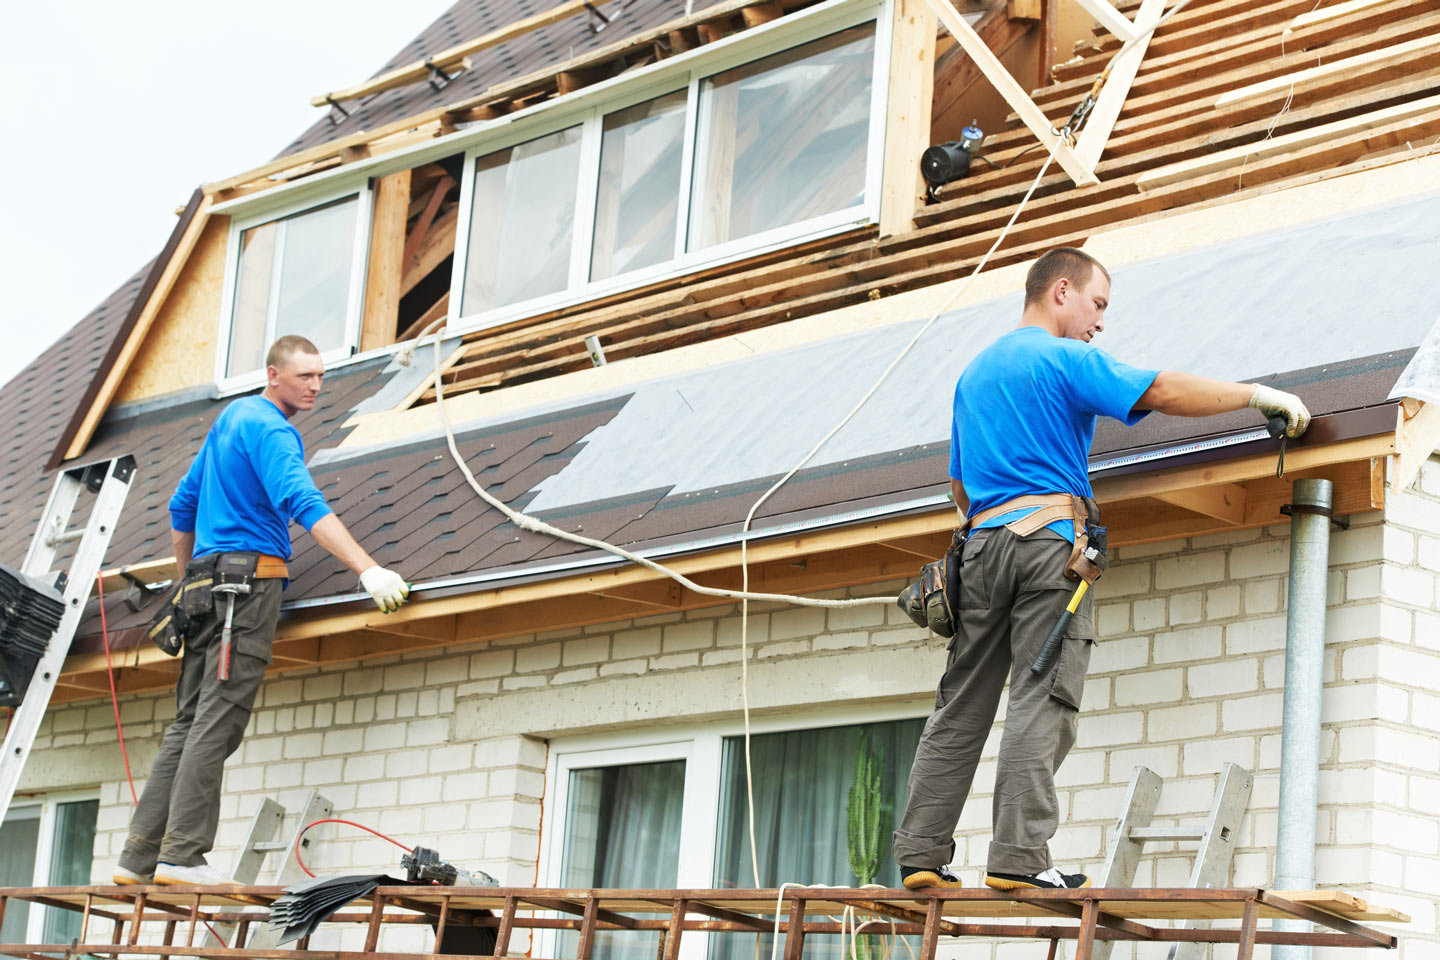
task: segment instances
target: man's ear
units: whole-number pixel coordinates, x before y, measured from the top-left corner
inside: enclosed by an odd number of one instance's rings
[[[279,371],[277,366],[271,365],[266,368],[268,384],[272,386],[276,385],[278,381]]]
[[[1065,277],[1061,277],[1056,280],[1055,284],[1052,288],[1052,297],[1056,305],[1062,305],[1064,301],[1070,285],[1069,279]]]

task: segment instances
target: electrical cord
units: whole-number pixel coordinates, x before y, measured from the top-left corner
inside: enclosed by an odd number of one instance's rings
[[[411,848],[377,830],[351,820],[340,818],[324,818],[312,822],[306,825],[297,833],[294,844],[294,853],[296,861],[308,877],[315,878],[316,874],[312,872],[304,862],[300,851],[302,838],[310,829],[321,824],[330,823],[344,824],[361,829],[393,844],[408,853],[411,852]]]
[[[97,586],[102,632],[102,640],[107,668],[107,674],[112,701],[120,750],[132,799],[132,805],[138,806],[138,798],[133,781],[118,704],[118,699],[108,639],[108,628],[104,603],[103,580],[103,573],[97,575]]]

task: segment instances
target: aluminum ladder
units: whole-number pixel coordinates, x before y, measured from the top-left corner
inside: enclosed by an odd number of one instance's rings
[[[1228,762],[1223,767],[1207,820],[1201,824],[1173,827],[1150,826],[1160,794],[1162,779],[1145,766],[1137,766],[1132,776],[1125,804],[1110,842],[1105,863],[1095,885],[1107,888],[1131,888],[1145,842],[1198,841],[1188,886],[1195,888],[1218,888],[1227,886],[1236,839],[1253,785],[1253,776],[1244,767]],[[1200,960],[1208,946],[1201,943],[1173,943],[1166,960]],[[1093,945],[1092,960],[1109,960],[1114,941],[1099,941]],[[1210,925],[1209,921],[1191,920],[1183,924],[1187,928]]]
[[[54,560],[61,545],[79,540],[68,569],[60,574],[55,586],[62,591],[64,613],[38,664],[23,699],[13,715],[0,755],[0,821],[8,810],[88,600],[101,569],[103,559],[130,488],[135,469],[135,459],[128,455],[63,470],[56,478],[39,525],[22,564],[20,572],[38,579],[51,579]],[[69,525],[80,495],[87,490],[96,494],[85,526],[71,529]]]

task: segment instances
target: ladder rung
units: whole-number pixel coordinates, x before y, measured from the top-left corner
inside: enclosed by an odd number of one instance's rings
[[[86,531],[82,528],[76,528],[47,539],[46,543],[50,546],[57,546],[61,544],[81,539],[84,535]]]
[[[254,851],[259,853],[278,852],[288,849],[289,845],[287,842],[271,842],[258,842],[253,844],[251,848]]]
[[[1206,828],[1202,826],[1183,826],[1179,827],[1132,827],[1129,833],[1130,840],[1147,841],[1198,841],[1204,838],[1206,834]]]

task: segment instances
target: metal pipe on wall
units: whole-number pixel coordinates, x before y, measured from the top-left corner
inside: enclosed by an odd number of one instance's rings
[[[1297,479],[1292,486],[1290,558],[1278,828],[1274,888],[1281,890],[1313,889],[1318,788],[1318,775],[1332,494],[1332,482],[1322,479]],[[1274,947],[1273,960],[1307,960],[1311,954],[1310,946],[1288,945]],[[1278,929],[1309,930],[1310,923],[1292,920],[1275,922]]]

